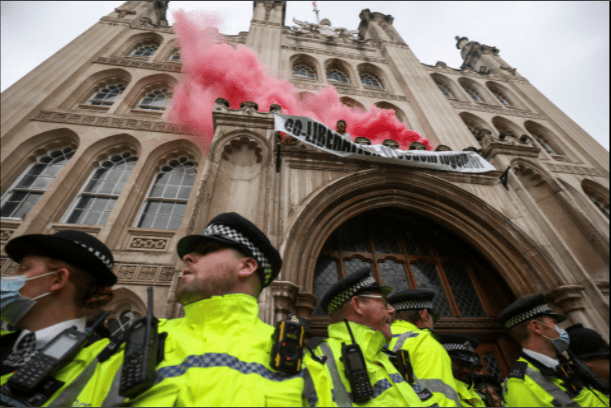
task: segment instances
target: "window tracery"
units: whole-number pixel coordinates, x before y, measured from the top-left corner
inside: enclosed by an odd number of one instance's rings
[[[126,88],[125,84],[121,83],[116,83],[118,84],[109,85],[95,92],[92,96],[85,104],[91,105],[98,106],[110,106],[113,104]]]
[[[345,84],[349,84],[349,82],[348,78],[345,73],[344,73],[338,69],[334,68],[332,68],[327,70],[327,80],[331,82],[335,82]]]
[[[142,109],[155,110],[160,111],[165,110],[172,95],[167,88],[162,88],[150,92],[146,95],[144,97],[138,105],[138,109]]]
[[[175,50],[177,51],[173,52],[169,58],[169,61],[176,62],[181,62],[181,55],[179,50]]]
[[[48,187],[55,179],[59,173],[74,154],[75,152],[71,146],[64,146],[62,148],[50,151],[49,153],[38,157],[35,162],[28,166],[28,167],[14,184],[2,197],[2,203],[0,213],[2,218],[16,218],[20,219],[27,215],[44,193]]]
[[[196,170],[194,161],[189,160],[185,155],[179,158],[172,160],[161,168],[161,172],[156,177],[152,185],[147,198],[143,204],[137,227],[144,228],[166,229],[175,230],[179,228],[195,178]]]
[[[446,89],[444,85],[438,82],[437,81],[437,85],[444,95],[449,99],[456,99],[454,95],[447,89]]]
[[[481,98],[479,96],[476,91],[471,88],[467,87],[464,87],[464,88],[466,92],[470,97],[473,101],[478,102],[483,102]]]
[[[508,102],[508,101],[504,96],[503,94],[498,91],[494,90],[491,90],[492,93],[501,103],[502,104],[506,106],[512,106],[512,104]]]
[[[316,80],[316,75],[314,69],[307,65],[302,63],[298,63],[300,64],[294,66],[293,71],[293,76],[298,77],[311,79]]]
[[[377,77],[372,74],[368,73],[363,73],[359,76],[361,81],[364,86],[372,87],[382,89],[383,87],[381,82]]]
[[[144,43],[146,44],[141,44],[137,45],[130,55],[130,56],[137,57],[149,58],[151,56],[155,53],[159,46],[157,43]]]

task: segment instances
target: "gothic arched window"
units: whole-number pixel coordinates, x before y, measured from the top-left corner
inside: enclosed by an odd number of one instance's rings
[[[178,62],[182,61],[181,60],[181,56],[180,51],[176,50],[169,58],[169,61]]]
[[[494,90],[491,90],[492,93],[503,105],[508,106],[512,106],[512,104],[508,102],[507,98],[498,91]]]
[[[329,69],[327,72],[327,80],[331,82],[343,83],[344,84],[349,84],[349,81],[346,75],[341,71],[337,69]]]
[[[370,266],[378,283],[393,287],[394,292],[410,288],[425,288],[436,292],[435,307],[442,318],[485,318],[489,316],[481,300],[483,290],[476,278],[482,273],[483,264],[478,261],[479,257],[451,233],[429,221],[411,214],[407,215],[395,210],[373,210],[355,217],[341,225],[325,243],[319,256],[315,270],[313,292],[319,301],[329,288],[338,280],[364,266]],[[316,304],[313,315],[324,315],[320,304]]]
[[[380,80],[372,74],[365,73],[360,75],[360,79],[363,85],[366,86],[378,88],[382,89],[383,87]]]
[[[477,92],[470,88],[466,87],[464,88],[466,92],[470,97],[473,101],[480,102],[482,102],[482,100],[477,93]]]
[[[195,178],[196,171],[194,163],[183,156],[176,160],[172,160],[166,165],[162,167],[161,172],[157,175],[142,209],[137,226],[143,228],[167,229],[176,230],[179,228]]]
[[[125,183],[134,167],[137,160],[128,150],[121,154],[117,154],[102,162],[99,167],[93,170],[89,178],[81,192],[74,200],[68,211],[64,222],[72,224],[103,225],[119,196]]]
[[[125,90],[126,86],[122,83],[117,84],[109,85],[95,92],[91,98],[85,103],[89,105],[104,106],[111,106],[117,99],[120,94]]]
[[[149,43],[145,44],[142,44],[137,46],[131,54],[131,56],[138,57],[142,57],[147,58],[153,55],[158,48],[159,45],[155,43]]]
[[[75,153],[73,148],[69,146],[51,151],[47,154],[37,158],[36,162],[30,164],[9,190],[2,196],[1,213],[1,218],[22,218],[27,215],[59,173],[68,161]]]
[[[438,83],[437,84],[439,88],[445,96],[449,99],[455,99],[454,95],[447,89],[442,84]]]
[[[172,95],[166,87],[162,89],[158,89],[147,94],[141,101],[138,106],[139,109],[158,110],[165,110],[170,99],[171,99]]]
[[[306,78],[316,80],[316,75],[314,71],[311,67],[308,66],[303,64],[300,64],[293,67],[293,76],[298,77]]]

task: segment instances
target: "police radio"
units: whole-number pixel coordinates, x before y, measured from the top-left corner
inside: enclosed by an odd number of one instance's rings
[[[577,357],[574,353],[567,349],[567,352],[571,360],[570,362],[575,371],[577,375],[581,378],[588,384],[597,390],[604,394],[609,395],[609,384],[605,382]]]
[[[279,322],[275,325],[275,330],[273,336],[274,343],[271,355],[271,367],[277,370],[290,374],[296,374],[300,372],[303,358],[303,351],[305,332],[305,327],[301,323],[297,317],[293,315],[289,315],[287,319]]]
[[[341,360],[344,365],[346,377],[348,378],[352,392],[353,400],[357,403],[363,403],[373,397],[373,391],[368,374],[364,358],[361,350],[359,346],[356,342],[347,320],[348,319],[344,319],[347,328],[352,340],[352,344],[348,345],[342,342],[342,355]]]
[[[397,369],[401,375],[409,384],[413,386],[415,382],[415,378],[409,354],[407,350],[400,350],[396,352],[389,358],[393,364]]]
[[[130,328],[126,341],[124,359],[121,375],[119,391],[120,395],[126,397],[133,397],[154,385],[155,370],[158,360],[159,349],[158,320],[153,315],[153,288],[149,286],[147,290],[148,302],[148,307],[146,316],[134,322]]]
[[[90,334],[94,332],[99,324],[103,322],[110,312],[103,312],[94,322],[94,323],[83,332],[78,331],[75,326],[66,329],[50,341],[47,345],[37,352],[22,366],[10,377],[7,383],[11,392],[23,395],[27,395],[28,399],[35,397],[37,403],[42,403],[65,383],[55,380],[45,381],[51,372],[66,362],[70,361],[79,350]]]

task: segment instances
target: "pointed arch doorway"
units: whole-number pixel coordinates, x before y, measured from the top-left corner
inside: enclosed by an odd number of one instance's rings
[[[393,207],[386,207],[363,212],[346,221],[330,235],[319,254],[314,271],[313,294],[320,300],[332,284],[363,266],[370,266],[378,283],[393,287],[393,293],[405,289],[427,289],[436,292],[435,307],[441,318],[436,327],[436,333],[460,333],[472,335],[480,341],[478,349],[485,371],[496,376],[506,376],[519,351],[517,345],[510,340],[503,328],[495,324],[496,315],[515,299],[510,289],[498,272],[469,244],[445,228],[431,220],[406,210]],[[315,333],[325,336],[328,318],[317,303],[311,317],[311,326]]]

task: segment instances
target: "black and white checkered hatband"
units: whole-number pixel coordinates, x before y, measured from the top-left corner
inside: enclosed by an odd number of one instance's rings
[[[542,304],[544,305],[539,305],[527,311],[521,313],[507,320],[504,325],[508,329],[509,329],[515,326],[536,316],[543,314],[554,314],[553,310],[546,304]]]
[[[393,307],[396,311],[409,310],[433,309],[433,301],[413,300],[409,300],[407,301],[403,301],[392,304]]]
[[[202,234],[204,236],[217,236],[235,242],[244,246],[249,249],[253,256],[257,261],[261,269],[264,273],[263,285],[265,286],[268,284],[272,274],[272,268],[270,263],[261,250],[245,236],[233,228],[224,225],[216,224],[208,226]]]
[[[476,352],[468,341],[462,344],[458,343],[447,343],[443,344],[444,349],[447,351],[452,351],[457,350],[461,351]]]
[[[372,276],[367,276],[366,278],[356,283],[352,286],[345,290],[341,292],[332,299],[327,307],[327,313],[330,315],[338,308],[349,299],[362,288],[372,285],[376,283]]]

